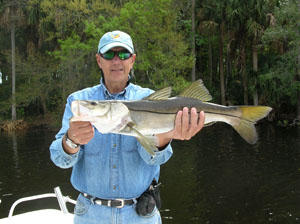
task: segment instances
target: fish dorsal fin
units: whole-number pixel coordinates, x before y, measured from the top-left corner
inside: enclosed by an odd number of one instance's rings
[[[172,89],[171,87],[168,87],[164,88],[153,93],[147,97],[144,98],[144,100],[148,100],[152,101],[159,100],[165,100],[169,98],[171,94]]]
[[[179,96],[184,97],[198,99],[202,101],[208,101],[212,100],[212,97],[207,89],[204,85],[201,79],[198,80],[194,82],[182,92],[181,92]]]

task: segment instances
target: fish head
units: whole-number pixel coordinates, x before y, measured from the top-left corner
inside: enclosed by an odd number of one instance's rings
[[[115,101],[94,101],[80,100],[76,100],[71,103],[71,108],[73,115],[70,121],[89,121],[96,127],[99,132],[104,133],[117,133],[121,130],[126,126],[128,122],[131,122],[130,115],[128,108],[121,102]]]
[[[111,104],[109,102],[105,101],[101,101],[83,100],[76,100],[72,102],[71,107],[72,112],[74,116],[75,117],[79,118],[82,120],[87,120],[94,117],[102,117],[107,115],[111,108]]]

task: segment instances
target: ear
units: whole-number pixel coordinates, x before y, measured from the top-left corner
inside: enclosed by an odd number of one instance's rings
[[[131,58],[131,68],[132,68],[136,58],[136,54],[133,54]]]
[[[97,63],[99,67],[100,69],[101,67],[101,58],[99,54],[96,54],[96,57]]]

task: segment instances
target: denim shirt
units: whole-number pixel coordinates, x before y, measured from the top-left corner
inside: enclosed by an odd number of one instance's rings
[[[101,80],[101,84],[73,93],[68,97],[62,122],[62,129],[57,133],[56,138],[52,143],[50,147],[51,160],[58,166],[62,168],[68,168],[73,167],[71,178],[71,182],[75,189],[81,192],[89,194],[95,197],[106,199],[113,199],[120,198],[127,199],[139,197],[149,186],[155,177],[158,181],[160,170],[160,165],[168,161],[173,152],[170,144],[163,150],[156,152],[156,156],[151,156],[138,142],[135,137],[116,134],[102,134],[95,129],[94,138],[87,144],[81,146],[79,151],[75,154],[69,155],[63,150],[62,143],[62,139],[69,127],[69,120],[72,116],[71,107],[72,100],[138,100],[150,95],[153,91],[131,83],[121,92],[117,94],[110,94]]]

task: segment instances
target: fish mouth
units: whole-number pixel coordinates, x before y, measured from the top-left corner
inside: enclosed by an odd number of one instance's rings
[[[84,101],[80,101],[76,100],[77,101],[73,101],[71,105],[73,113],[75,114],[73,115],[77,117],[89,115],[90,111],[87,107],[88,103]]]

